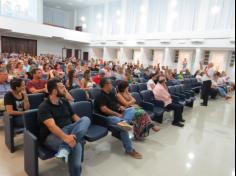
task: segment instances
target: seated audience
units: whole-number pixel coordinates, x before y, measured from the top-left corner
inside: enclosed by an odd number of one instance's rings
[[[100,85],[102,89],[100,94],[96,97],[95,102],[95,111],[100,114],[101,114],[107,117],[107,120],[110,125],[117,125],[118,128],[119,126],[121,140],[125,149],[126,154],[136,159],[142,159],[142,155],[135,151],[132,145],[132,142],[127,131],[131,130],[133,128],[131,126],[124,121],[130,121],[134,116],[135,112],[131,109],[127,109],[119,104],[115,96],[112,92],[112,84],[110,80],[106,78],[103,78],[100,83]]]
[[[154,124],[149,116],[144,112],[143,115],[137,117],[136,115],[134,117],[131,122],[131,124],[136,124],[135,127],[141,129],[134,129],[134,135],[137,139],[142,138],[143,134],[149,134],[149,129],[154,129],[152,130],[156,132],[160,131],[160,127],[159,127],[155,125]],[[128,82],[124,81],[122,81],[118,84],[118,88],[117,99],[120,104],[121,105],[126,108],[134,108],[136,112],[136,114],[139,112],[144,110],[136,104],[136,102],[135,98],[133,98],[129,91],[129,86]],[[141,133],[138,133],[139,132]]]
[[[68,74],[68,80],[66,82],[66,88],[69,90],[76,88],[80,88],[81,87],[81,83],[79,79],[78,80],[78,76],[75,70],[70,70]]]
[[[22,79],[18,78],[13,78],[10,82],[11,91],[5,94],[4,99],[4,103],[7,114],[14,117],[14,125],[17,127],[24,127],[23,119],[22,116],[26,113],[24,112],[30,109],[30,106],[27,94],[26,95],[26,90],[25,83]]]
[[[91,73],[90,70],[86,70],[84,73],[83,79],[81,81],[81,89],[87,91],[88,91],[88,90],[93,88],[95,84],[92,79],[91,77]]]
[[[47,81],[43,80],[41,80],[42,75],[42,71],[41,70],[36,68],[37,69],[33,69],[31,73],[33,77],[33,79],[29,81],[28,80],[27,87],[27,91],[32,94],[41,93],[47,93],[47,90],[46,85]]]
[[[172,124],[173,125],[179,127],[184,127],[184,125],[180,122],[185,122],[184,118],[183,120],[183,114],[182,116],[183,110],[183,106],[177,103],[173,102],[173,101],[166,85],[166,78],[163,76],[158,76],[158,82],[156,86],[153,91],[154,95],[156,100],[163,101],[165,105],[165,109],[166,108],[170,110],[174,110],[174,120]]]
[[[67,163],[69,163],[69,171],[71,176],[81,176],[81,167],[82,159],[83,147],[82,147],[85,134],[86,134],[91,122],[88,117],[80,117],[74,113],[70,104],[65,97],[67,93],[65,86],[57,79],[53,79],[48,81],[48,86],[49,98],[42,103],[39,108],[38,114],[40,126],[39,133],[39,140],[41,144],[54,151],[57,152],[56,157],[63,160]]]
[[[227,100],[228,100],[232,98],[231,96],[227,94],[227,87],[228,86],[224,85],[224,81],[223,80],[220,76],[221,76],[219,72],[215,74],[214,77],[214,78],[212,82],[212,88],[217,90],[220,95],[221,96]]]

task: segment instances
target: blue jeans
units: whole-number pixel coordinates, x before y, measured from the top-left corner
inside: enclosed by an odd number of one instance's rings
[[[222,97],[226,97],[227,95],[227,94],[224,88],[222,87],[218,87],[217,89],[219,93]]]
[[[131,123],[135,116],[135,108],[129,108],[125,110],[123,114],[124,116],[124,118],[121,118],[113,116],[109,116],[108,119],[110,125],[117,125],[117,123],[124,121],[128,121],[126,122]],[[133,148],[131,139],[129,138],[129,134],[128,132],[123,130],[123,129],[117,127],[117,129],[120,133],[121,140],[123,144],[124,148],[126,152],[132,152],[134,149]]]
[[[73,148],[71,148],[59,138],[53,134],[50,134],[47,138],[44,145],[50,149],[54,151],[58,151],[63,148],[64,149],[68,150],[70,152],[69,159],[69,168],[70,176],[80,176],[81,174],[81,165],[83,149],[82,148],[81,142],[86,134],[89,127],[91,123],[90,119],[87,117],[83,117],[79,121],[67,126],[62,129],[67,135],[72,134],[76,136],[77,138],[77,143],[75,147]]]

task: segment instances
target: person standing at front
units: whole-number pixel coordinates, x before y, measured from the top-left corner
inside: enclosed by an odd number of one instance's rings
[[[208,106],[208,103],[209,97],[211,93],[212,81],[214,78],[215,72],[214,65],[213,63],[209,63],[206,69],[205,68],[205,73],[202,79],[203,83],[202,88],[201,98],[202,96],[203,102],[202,101],[201,106]]]

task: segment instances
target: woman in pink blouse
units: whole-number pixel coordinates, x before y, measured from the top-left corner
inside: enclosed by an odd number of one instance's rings
[[[173,103],[172,100],[171,96],[166,85],[166,78],[163,76],[158,76],[158,82],[154,89],[153,90],[154,95],[156,100],[163,101],[165,105],[165,108],[169,110],[174,110],[174,120],[172,124],[173,125],[179,127],[184,127],[184,125],[180,122],[185,122],[182,115],[183,111],[183,106],[177,103]]]

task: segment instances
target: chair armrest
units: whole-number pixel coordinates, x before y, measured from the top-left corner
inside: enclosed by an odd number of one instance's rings
[[[144,102],[142,102],[142,105],[141,105],[144,110],[147,110],[153,112],[154,106],[152,103]]]
[[[37,139],[30,131],[26,130],[24,132],[24,166],[25,172],[29,175],[34,176],[38,176],[38,144]]]
[[[165,103],[162,101],[158,100],[154,100],[153,102],[155,106],[158,106],[164,108],[165,107]]]
[[[5,143],[7,147],[10,151],[12,154],[14,151],[14,132],[13,121],[13,117],[8,115],[7,113],[4,113],[4,119],[3,117],[4,125],[4,129],[5,139]]]
[[[180,93],[177,93],[173,94],[173,95],[178,97],[183,100],[184,100],[188,97],[184,94]]]
[[[109,124],[109,123],[106,116],[96,113],[93,113],[93,119],[95,124],[107,127]]]

